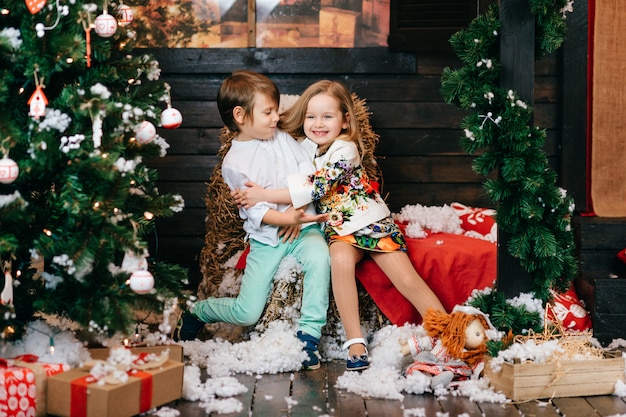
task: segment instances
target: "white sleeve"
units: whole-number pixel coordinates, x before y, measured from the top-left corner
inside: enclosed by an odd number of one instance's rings
[[[313,201],[312,197],[313,193],[313,186],[309,180],[309,175],[301,174],[294,174],[287,177],[290,196],[294,207],[299,208],[307,205]]]

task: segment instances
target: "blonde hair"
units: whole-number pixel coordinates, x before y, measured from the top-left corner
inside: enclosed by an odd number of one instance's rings
[[[217,104],[222,120],[226,126],[231,132],[236,133],[239,131],[239,127],[234,118],[233,111],[235,107],[240,106],[243,108],[246,117],[249,116],[252,121],[255,94],[258,93],[264,94],[274,101],[277,108],[280,100],[280,95],[277,86],[266,76],[256,72],[247,70],[237,70],[224,80],[219,89],[217,99]]]
[[[342,83],[329,80],[321,80],[309,86],[302,94],[293,105],[280,116],[279,128],[287,132],[296,139],[302,139],[306,136],[303,129],[308,104],[312,97],[321,94],[326,94],[336,99],[339,105],[340,110],[346,120],[348,127],[341,132],[348,140],[353,142],[357,145],[360,156],[364,155],[365,149],[361,135],[357,118],[356,117],[352,95]]]

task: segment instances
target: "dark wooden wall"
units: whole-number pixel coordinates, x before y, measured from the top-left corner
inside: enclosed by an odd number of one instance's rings
[[[444,66],[455,68],[460,65],[452,51],[401,53],[380,47],[351,49],[165,49],[148,51],[154,54],[161,64],[163,80],[172,86],[172,105],[183,113],[183,125],[175,130],[159,130],[171,146],[168,156],[150,162],[159,172],[159,187],[162,192],[180,193],[187,203],[184,211],[169,219],[158,220],[156,237],[151,254],[158,259],[171,261],[189,268],[192,287],[201,279],[197,260],[204,241],[205,217],[212,215],[205,210],[206,183],[217,160],[221,122],[214,100],[221,81],[235,69],[244,68],[265,73],[273,79],[283,94],[298,94],[311,83],[324,78],[343,81],[350,89],[366,100],[371,113],[371,126],[381,137],[376,153],[384,175],[383,194],[392,210],[397,211],[406,204],[439,205],[458,201],[468,205],[494,207],[482,189],[482,178],[473,173],[471,166],[473,158],[462,151],[457,142],[463,133],[458,126],[464,114],[455,107],[444,103],[439,91],[441,74]],[[535,119],[537,125],[548,130],[546,149],[556,170],[560,169],[559,147],[560,137],[560,60],[558,54],[540,60],[535,67]]]

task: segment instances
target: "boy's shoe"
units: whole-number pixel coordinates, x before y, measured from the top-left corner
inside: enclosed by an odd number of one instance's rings
[[[179,319],[172,338],[175,342],[182,341],[186,341],[195,340],[197,334],[200,329],[202,329],[205,323],[198,319],[198,318],[188,311],[185,311]]]
[[[312,336],[301,331],[297,331],[297,338],[301,341],[305,343],[303,350],[307,353],[308,357],[305,361],[302,362],[302,370],[315,370],[321,368],[321,357],[318,351],[319,339]]]
[[[359,371],[367,369],[370,366],[367,348],[365,346],[365,353],[361,355],[356,355],[350,356],[348,352],[348,356],[346,364],[346,369],[349,371]],[[366,341],[362,338],[356,338],[348,340],[343,346],[343,350],[344,349],[348,350],[351,345],[356,344],[362,344],[366,346]]]

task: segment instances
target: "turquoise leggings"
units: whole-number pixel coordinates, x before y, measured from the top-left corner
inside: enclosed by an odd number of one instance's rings
[[[319,227],[312,225],[302,230],[299,238],[290,243],[281,242],[275,247],[251,240],[249,253],[247,257],[240,292],[237,297],[213,297],[197,302],[191,312],[201,320],[208,323],[219,322],[226,322],[244,326],[256,325],[261,316],[271,291],[273,279],[281,261],[288,254],[293,255],[302,266],[304,275],[301,314],[298,324],[301,331],[317,338],[321,338],[321,330],[326,321],[329,302],[330,262],[328,245]]]

